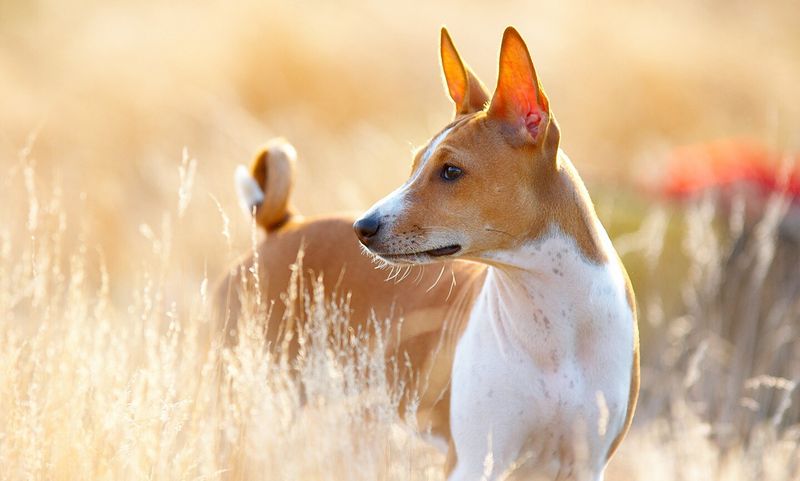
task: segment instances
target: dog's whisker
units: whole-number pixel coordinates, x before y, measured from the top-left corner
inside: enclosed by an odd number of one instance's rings
[[[424,273],[424,270],[425,266],[423,265],[418,269],[417,270],[417,275],[413,283],[416,285],[418,285],[422,278]]]
[[[406,269],[404,274],[403,275],[398,281],[398,283],[403,281],[403,280],[407,278],[410,273],[413,266],[414,265],[409,265]]]
[[[448,301],[453,291],[456,286],[456,278],[451,264],[450,268],[451,276],[452,279],[448,293],[446,298],[445,301]]]
[[[402,266],[400,266],[394,265],[396,266],[392,266],[392,272],[391,276],[386,280],[388,281],[393,281],[397,279],[402,270]]]
[[[483,229],[489,232],[497,233],[505,235],[509,237],[514,237],[513,235],[505,231],[499,229],[486,227],[486,228]]]
[[[442,267],[439,274],[434,282],[426,291],[426,293],[430,292],[431,290],[435,288],[441,278],[446,267],[446,265],[442,265]]]

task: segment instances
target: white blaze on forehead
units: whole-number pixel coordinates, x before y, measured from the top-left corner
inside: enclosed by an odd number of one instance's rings
[[[452,131],[453,127],[449,127],[442,132],[438,135],[431,141],[423,155],[421,165],[428,161],[440,144],[448,134]]]
[[[438,147],[448,134],[452,131],[453,127],[449,127],[439,134],[431,141],[426,149],[423,153],[420,163],[416,170],[408,180],[400,187],[376,203],[364,216],[378,215],[382,217],[399,215],[403,210],[405,203],[405,196],[410,186],[419,177],[420,173],[424,170],[424,166],[434,153]]]

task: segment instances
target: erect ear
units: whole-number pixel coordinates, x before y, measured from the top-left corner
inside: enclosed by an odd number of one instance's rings
[[[486,88],[470,69],[462,61],[445,27],[441,31],[440,51],[442,68],[448,92],[456,107],[456,116],[475,112],[483,109],[489,98],[489,94]]]
[[[507,122],[524,135],[529,135],[528,140],[537,142],[545,131],[549,121],[550,113],[548,100],[539,82],[528,50],[519,33],[513,27],[509,27],[504,31],[500,54],[498,82],[488,110],[488,117],[497,119]]]

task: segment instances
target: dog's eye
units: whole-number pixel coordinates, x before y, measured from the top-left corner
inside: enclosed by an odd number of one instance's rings
[[[463,173],[462,169],[453,165],[445,164],[441,172],[441,178],[447,181],[453,181],[459,178]]]

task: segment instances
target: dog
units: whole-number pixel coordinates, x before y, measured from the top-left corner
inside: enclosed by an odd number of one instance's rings
[[[269,284],[260,284],[264,294],[273,300],[285,288],[291,263],[303,243],[305,267],[323,275],[326,289],[350,292],[353,329],[363,328],[371,315],[403,317],[404,321],[392,341],[392,356],[406,356],[413,370],[405,375],[427,380],[419,391],[418,426],[446,446],[448,480],[513,479],[602,480],[605,467],[631,425],[639,389],[639,355],[635,300],[627,273],[597,215],[583,182],[560,146],[560,131],[523,39],[513,27],[508,27],[502,38],[497,86],[492,95],[460,57],[446,29],[441,30],[440,54],[446,89],[455,106],[455,118],[414,154],[411,177],[353,223],[351,217],[300,218],[288,204],[295,152],[281,140],[262,150],[248,170],[240,169],[237,175],[240,198],[269,236],[258,248],[259,273],[269,273]],[[429,265],[420,282],[384,282],[386,273],[374,269],[374,258],[391,266]],[[235,271],[223,285],[226,321],[236,317]],[[446,269],[454,282],[436,282]],[[277,336],[279,328],[269,326],[267,338]]]

